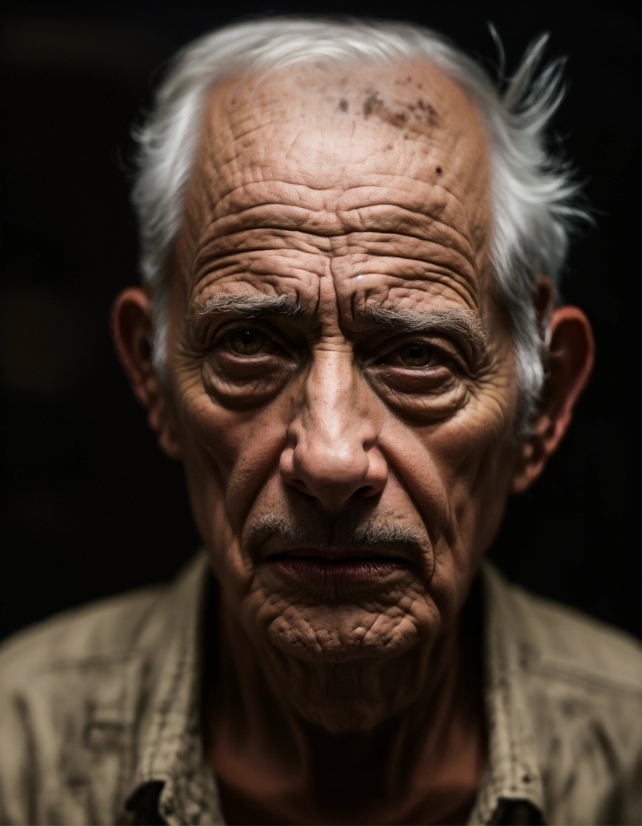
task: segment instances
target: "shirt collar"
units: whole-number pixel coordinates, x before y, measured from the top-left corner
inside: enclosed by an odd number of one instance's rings
[[[519,613],[513,602],[509,586],[491,563],[486,562],[482,569],[483,615],[483,641],[484,695],[489,748],[487,772],[468,823],[493,823],[506,801],[526,801],[534,807],[543,822],[544,796],[531,712],[527,700],[524,683],[525,648],[520,641],[525,638],[520,632],[521,625]]]
[[[205,553],[200,553],[178,580],[170,600],[164,603],[165,617],[164,651],[158,661],[152,666],[147,682],[150,692],[138,739],[140,744],[138,761],[131,793],[128,798],[130,809],[141,788],[154,784],[159,791],[158,811],[166,823],[224,823],[220,808],[217,789],[211,772],[204,759],[200,726],[200,690],[203,665],[203,621],[210,578],[208,559]]]

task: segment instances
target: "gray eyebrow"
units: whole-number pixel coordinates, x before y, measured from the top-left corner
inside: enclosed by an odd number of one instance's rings
[[[404,308],[393,310],[375,306],[366,308],[359,316],[363,319],[390,327],[401,332],[430,332],[439,331],[456,333],[465,336],[477,348],[481,349],[485,343],[486,339],[484,328],[479,318],[471,311],[454,308],[440,310],[418,311]],[[260,315],[281,315],[296,317],[301,311],[300,304],[284,295],[278,296],[256,295],[227,295],[214,296],[206,301],[198,311],[198,315],[202,316],[212,313],[233,313],[244,318],[254,318]]]
[[[391,310],[379,307],[367,307],[361,315],[365,318],[403,332],[423,332],[438,331],[451,332],[463,335],[477,347],[483,347],[486,341],[486,335],[483,324],[476,314],[471,311],[454,308],[439,310],[419,311],[408,309]]]
[[[259,315],[270,315],[274,314],[291,316],[295,316],[299,313],[301,308],[299,304],[284,295],[279,296],[255,295],[218,295],[207,300],[198,311],[198,315],[204,315],[221,312],[231,312],[245,318],[253,318]]]

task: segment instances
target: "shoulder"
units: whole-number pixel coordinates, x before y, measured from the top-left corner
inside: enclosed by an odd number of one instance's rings
[[[127,690],[127,677],[133,663],[140,672],[139,638],[156,603],[163,598],[164,588],[153,588],[107,600],[67,612],[15,635],[0,645],[0,823],[107,822],[96,818],[88,822],[81,805],[71,809],[60,804],[67,774],[84,780],[82,764],[105,764],[105,758],[90,745],[101,725],[111,738],[120,722],[115,718],[105,729],[105,708],[113,716],[121,716],[119,708]],[[111,795],[111,785],[106,781],[105,785]]]
[[[67,611],[43,622],[21,631],[4,641],[0,647],[0,692],[12,685],[17,685],[54,667],[82,660],[124,656],[138,645],[142,631],[149,632],[147,625],[158,602],[166,596],[168,586],[156,586],[121,595]]]
[[[601,687],[606,691],[620,693],[642,700],[642,645],[639,640],[622,631],[607,625],[574,609],[533,594],[518,586],[510,584],[492,567],[488,566],[484,572],[487,585],[494,593],[494,599],[502,602],[505,621],[511,623],[514,636],[520,651],[520,658],[529,670],[544,674],[551,678],[571,682],[578,681],[597,690]]]
[[[198,612],[197,590],[208,567],[204,555],[200,555],[171,584],[151,587],[71,610],[14,635],[0,646],[0,823],[81,823],[113,822],[134,764],[136,738],[171,646],[181,634],[181,619],[189,625]]]
[[[512,717],[512,724],[528,734],[527,741],[534,744],[542,782],[547,822],[560,823],[640,823],[640,780],[642,768],[642,649],[638,640],[568,607],[550,601],[507,583],[496,570],[488,568],[484,575],[495,638],[493,644],[503,660],[505,677],[513,687],[513,699],[519,694],[519,714]]]
[[[202,553],[194,557],[173,582],[146,587],[69,610],[17,633],[0,644],[0,693],[11,685],[18,685],[39,674],[55,670],[63,670],[68,666],[126,659],[135,653],[153,650],[175,624],[175,614],[193,605],[198,586],[207,567],[206,557]]]

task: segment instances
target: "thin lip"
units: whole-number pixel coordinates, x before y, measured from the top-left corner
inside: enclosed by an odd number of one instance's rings
[[[278,562],[292,559],[302,561],[308,559],[315,562],[342,563],[347,564],[362,561],[376,562],[380,564],[391,563],[415,564],[417,560],[408,550],[394,545],[380,545],[369,547],[360,547],[332,548],[308,546],[283,546],[276,549],[271,549],[264,557],[264,562]]]

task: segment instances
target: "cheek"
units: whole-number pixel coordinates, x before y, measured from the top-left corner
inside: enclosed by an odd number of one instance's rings
[[[278,401],[260,411],[251,413],[225,410],[202,392],[186,396],[180,411],[180,433],[191,503],[199,530],[206,545],[216,553],[227,553],[226,545],[238,549],[240,533],[255,500],[271,476],[278,471],[279,457],[284,445],[286,426]]]
[[[511,444],[512,413],[517,403],[516,396],[496,394],[492,400],[486,397],[472,398],[467,405],[447,421],[428,427],[413,428],[392,420],[386,433],[386,452],[402,489],[409,494],[426,527],[434,553],[434,571],[430,585],[430,592],[445,620],[454,614],[468,592],[468,587],[478,568],[482,556],[492,541],[501,521],[510,483],[514,449]]]
[[[480,404],[448,422],[436,433],[432,441],[432,453],[435,463],[441,468],[450,506],[450,543],[452,550],[452,563],[456,571],[472,575],[476,570],[483,554],[488,548],[501,522],[510,484],[513,455],[511,444],[512,420]]]

